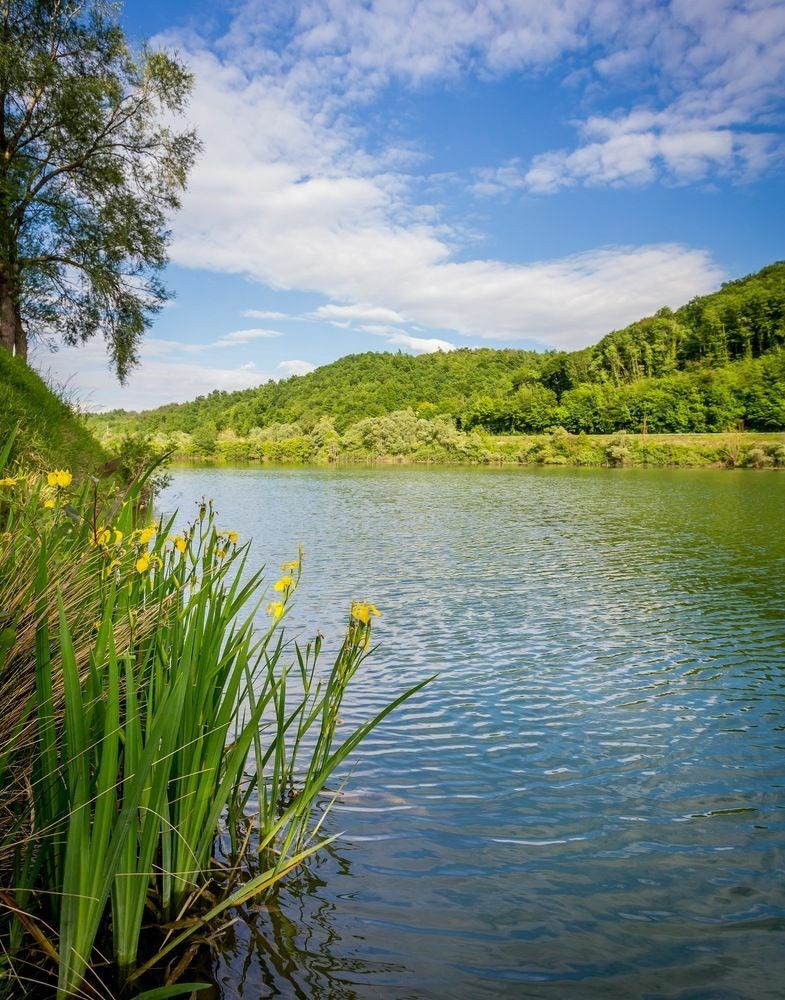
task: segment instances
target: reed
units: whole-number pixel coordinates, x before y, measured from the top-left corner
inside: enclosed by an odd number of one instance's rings
[[[232,530],[219,530],[211,504],[203,503],[194,522],[177,534],[170,522],[137,523],[144,476],[122,495],[101,494],[92,481],[76,487],[67,471],[3,475],[9,446],[0,452],[0,861],[0,982],[11,995],[22,983],[40,983],[58,996],[175,996],[199,985],[179,982],[187,967],[189,937],[257,893],[264,893],[324,843],[314,805],[349,754],[386,715],[423,685],[410,689],[340,741],[334,735],[345,689],[368,654],[375,607],[353,603],[344,640],[329,671],[320,666],[321,640],[303,646],[287,643],[282,628],[302,574],[302,553],[283,568],[261,629],[267,595],[263,574],[248,565],[249,550]],[[228,857],[219,858],[218,841],[229,844]],[[159,982],[144,992],[140,983]]]

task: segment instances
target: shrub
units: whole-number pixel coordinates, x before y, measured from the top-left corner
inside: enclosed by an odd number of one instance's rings
[[[774,457],[766,452],[763,447],[753,447],[748,451],[744,461],[746,467],[759,469],[769,467],[774,465]]]
[[[632,456],[630,449],[626,445],[619,443],[610,443],[605,450],[605,455],[607,462],[610,466],[617,467],[625,466],[631,464]]]

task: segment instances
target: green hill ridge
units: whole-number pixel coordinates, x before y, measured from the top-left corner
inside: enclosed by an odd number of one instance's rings
[[[181,432],[198,436],[229,432],[242,436],[275,425],[294,425],[309,433],[322,418],[328,418],[340,434],[361,420],[410,409],[423,418],[446,415],[465,431],[476,427],[495,434],[539,432],[557,424],[574,433],[612,433],[618,430],[686,433],[719,431],[742,427],[763,432],[785,429],[785,262],[777,262],[750,276],[724,284],[718,292],[696,298],[675,311],[665,308],[601,339],[596,345],[574,352],[478,348],[417,356],[379,352],[348,355],[307,374],[237,392],[216,391],[186,404],[172,404],[136,414],[114,411],[91,420],[104,431]]]

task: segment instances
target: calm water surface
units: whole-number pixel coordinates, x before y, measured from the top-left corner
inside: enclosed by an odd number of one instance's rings
[[[305,638],[320,628],[330,639],[338,636],[351,598],[370,598],[384,611],[375,633],[382,646],[364,666],[343,716],[347,723],[367,718],[395,693],[434,672],[438,679],[387,721],[359,752],[345,793],[327,823],[345,835],[249,925],[238,925],[216,972],[224,997],[391,998],[652,998],[720,1000],[785,997],[785,530],[785,475],[749,472],[613,470],[472,470],[391,468],[376,470],[179,469],[162,505],[189,513],[202,493],[215,499],[222,524],[254,538],[254,555],[274,568],[306,547],[305,575],[291,626]]]

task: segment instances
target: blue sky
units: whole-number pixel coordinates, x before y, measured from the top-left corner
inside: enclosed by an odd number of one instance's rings
[[[128,36],[178,52],[197,75],[188,117],[205,144],[173,228],[168,284],[176,298],[155,320],[128,386],[120,389],[109,373],[101,340],[54,354],[38,352],[36,364],[94,409],[145,407],[302,373],[347,353],[369,350],[424,351],[466,346],[579,347],[665,304],[675,306],[781,257],[784,226],[785,4],[768,0],[271,0],[154,3],[136,0],[122,14]]]

